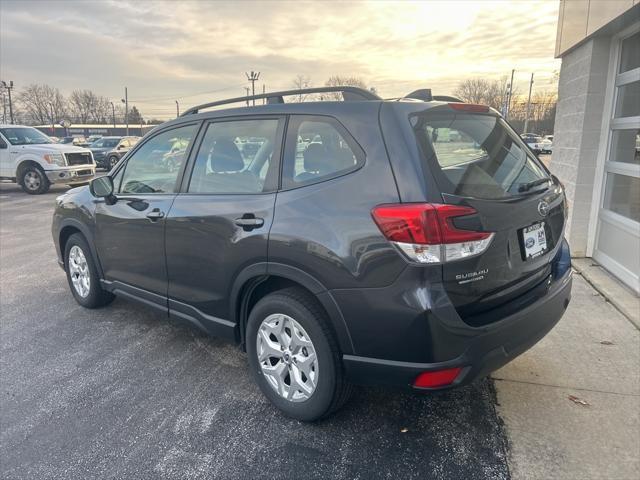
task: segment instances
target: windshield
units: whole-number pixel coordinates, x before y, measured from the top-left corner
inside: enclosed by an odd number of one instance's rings
[[[487,199],[496,199],[512,196],[545,188],[545,182],[549,177],[543,166],[529,153],[513,130],[500,118],[489,115],[479,115],[442,112],[418,115],[411,118],[415,133],[423,152],[435,174],[438,183],[443,192],[462,196]],[[531,189],[532,185],[538,188]]]
[[[47,144],[54,143],[49,137],[34,128],[28,127],[11,127],[9,128],[2,128],[0,131],[5,138],[14,146],[40,144]]]
[[[96,141],[92,144],[92,148],[113,148],[117,146],[120,140],[121,139],[101,139]]]

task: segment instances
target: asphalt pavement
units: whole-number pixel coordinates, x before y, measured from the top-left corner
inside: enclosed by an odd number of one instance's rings
[[[245,355],[233,346],[172,322],[156,311],[119,298],[107,308],[90,311],[78,306],[69,292],[64,272],[57,265],[50,229],[54,198],[67,189],[59,186],[44,196],[24,195],[15,184],[0,184],[0,477],[5,479],[174,478],[306,478],[373,478],[508,479],[505,431],[496,414],[493,384],[488,380],[442,394],[422,395],[380,388],[358,388],[350,402],[338,414],[320,423],[306,424],[284,418],[261,394],[250,378]]]

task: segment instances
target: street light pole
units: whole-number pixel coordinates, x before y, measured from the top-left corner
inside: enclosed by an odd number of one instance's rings
[[[129,129],[128,108],[128,94],[127,87],[125,87],[125,98],[120,101],[125,104],[125,115],[126,131],[126,135],[129,136]]]
[[[178,100],[175,100],[176,106],[176,116],[178,117],[180,116],[179,109],[179,104]]]
[[[250,88],[248,87],[244,87],[246,91],[247,100],[246,101],[246,105],[249,106],[249,101],[248,97],[249,97]]]
[[[8,94],[9,107],[10,121],[11,124],[14,124],[14,120],[12,106],[11,90],[15,87],[13,81],[9,81],[8,85],[5,81],[2,81],[2,86],[7,90]]]
[[[115,136],[116,123],[115,110],[115,106],[113,101],[111,101],[112,111],[112,116],[114,132],[113,133]]]
[[[249,74],[245,72],[248,82],[249,80],[252,84],[252,95],[256,96],[255,95],[255,82],[259,79],[260,73],[261,72],[257,72],[251,71],[251,73]],[[253,106],[255,106],[255,99],[253,99]]]
[[[532,86],[534,82],[533,77],[534,79],[534,73],[532,73],[530,82],[528,98],[526,109],[526,114],[524,126],[523,133],[527,133],[528,132],[528,128],[530,109]]]

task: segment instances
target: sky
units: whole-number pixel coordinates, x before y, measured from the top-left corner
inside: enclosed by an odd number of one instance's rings
[[[309,76],[312,86],[322,86],[331,75],[359,76],[383,97],[398,97],[418,88],[431,88],[434,94],[451,94],[460,80],[476,77],[499,79],[516,70],[516,87],[526,93],[531,72],[535,73],[534,90],[554,90],[560,63],[554,56],[559,0],[543,0],[372,2],[198,1],[27,1],[0,0],[0,79],[13,80],[17,90],[30,83],[45,83],[58,88],[67,96],[73,89],[90,89],[113,100],[120,100],[127,85],[130,102],[139,108],[144,117],[165,119],[175,115],[175,99],[184,111],[188,106],[218,99],[243,95],[248,84],[245,72],[253,70],[261,72],[256,89],[272,91],[292,88],[295,75]]]

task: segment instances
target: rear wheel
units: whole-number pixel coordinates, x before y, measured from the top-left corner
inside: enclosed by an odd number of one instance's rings
[[[264,395],[287,416],[302,421],[313,421],[327,416],[342,406],[350,394],[351,386],[345,381],[337,345],[324,313],[312,296],[300,289],[290,288],[270,294],[261,299],[251,311],[247,327],[247,350],[252,373]]]
[[[95,308],[103,306],[109,303],[114,299],[114,295],[102,289],[89,247],[84,237],[81,234],[77,233],[70,236],[65,246],[65,269],[69,285],[72,293],[77,302],[84,307],[89,308]]]
[[[21,175],[19,180],[23,190],[24,191],[29,194],[41,194],[45,193],[49,190],[50,184],[43,170],[39,166],[31,165],[22,170]]]

